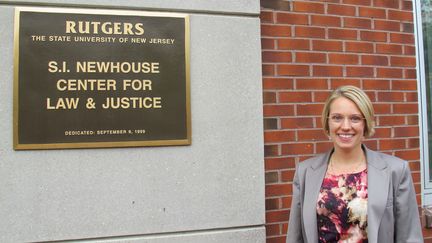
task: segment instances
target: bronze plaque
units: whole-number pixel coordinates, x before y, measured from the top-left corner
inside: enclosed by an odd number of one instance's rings
[[[191,144],[189,68],[189,17],[184,14],[130,11],[46,8],[17,8],[15,15],[14,118],[14,149],[42,149],[181,145]]]

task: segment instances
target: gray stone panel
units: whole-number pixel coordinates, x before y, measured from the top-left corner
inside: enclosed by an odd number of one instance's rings
[[[14,7],[2,5],[0,9],[0,76],[0,157],[0,242],[19,242],[97,238],[120,236],[141,235],[199,231],[202,238],[195,238],[194,234],[186,234],[187,238],[177,238],[168,234],[158,242],[264,242],[264,186],[261,69],[259,21],[258,17],[244,17],[225,15],[191,14],[191,86],[192,146],[124,148],[27,151],[16,151],[12,150],[13,70],[13,31]],[[244,228],[252,230],[248,237],[257,237],[255,241],[242,241],[239,233],[220,234],[214,241],[201,239],[211,239],[215,229]]]
[[[86,0],[35,0],[31,1],[25,0],[17,0],[9,1],[0,1],[0,3],[39,5],[69,6],[92,7],[98,7],[102,6],[112,8],[138,9],[149,10],[161,10],[195,12],[228,13],[226,14],[248,14],[259,15],[260,11],[260,2],[255,0],[178,0],[161,1],[149,0],[94,0],[90,1]]]

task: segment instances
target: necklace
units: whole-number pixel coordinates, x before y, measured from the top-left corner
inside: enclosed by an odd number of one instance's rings
[[[336,173],[335,169],[334,168],[334,160],[332,156],[329,163],[329,172],[331,171],[332,173],[330,174],[352,174],[356,172],[357,172],[361,165],[363,165],[364,160],[360,160],[357,164],[356,162],[356,166],[348,171],[345,171],[344,169],[343,173]]]

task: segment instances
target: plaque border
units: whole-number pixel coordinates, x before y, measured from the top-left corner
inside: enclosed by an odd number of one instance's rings
[[[13,150],[30,150],[53,149],[68,149],[91,148],[137,147],[156,146],[168,146],[191,145],[192,141],[190,95],[190,18],[189,14],[170,12],[145,11],[108,9],[92,9],[70,8],[36,7],[16,7],[14,19],[14,44],[13,53],[14,57],[13,80]],[[108,15],[134,16],[165,17],[184,18],[185,34],[185,74],[186,90],[185,94],[186,102],[186,122],[187,130],[185,139],[166,140],[136,141],[123,141],[101,142],[44,143],[38,144],[20,144],[18,127],[19,123],[19,46],[20,16],[21,12],[63,13],[68,13]]]

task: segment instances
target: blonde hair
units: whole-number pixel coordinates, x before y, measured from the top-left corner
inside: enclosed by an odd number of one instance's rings
[[[365,119],[366,123],[365,122],[364,136],[368,137],[372,136],[375,132],[374,125],[375,127],[374,116],[374,110],[371,102],[369,98],[364,91],[357,87],[349,85],[345,86],[341,86],[334,90],[327,99],[324,106],[322,114],[322,125],[325,132],[329,135],[329,122],[328,124],[331,103],[336,99],[340,97],[346,98],[355,103]]]

